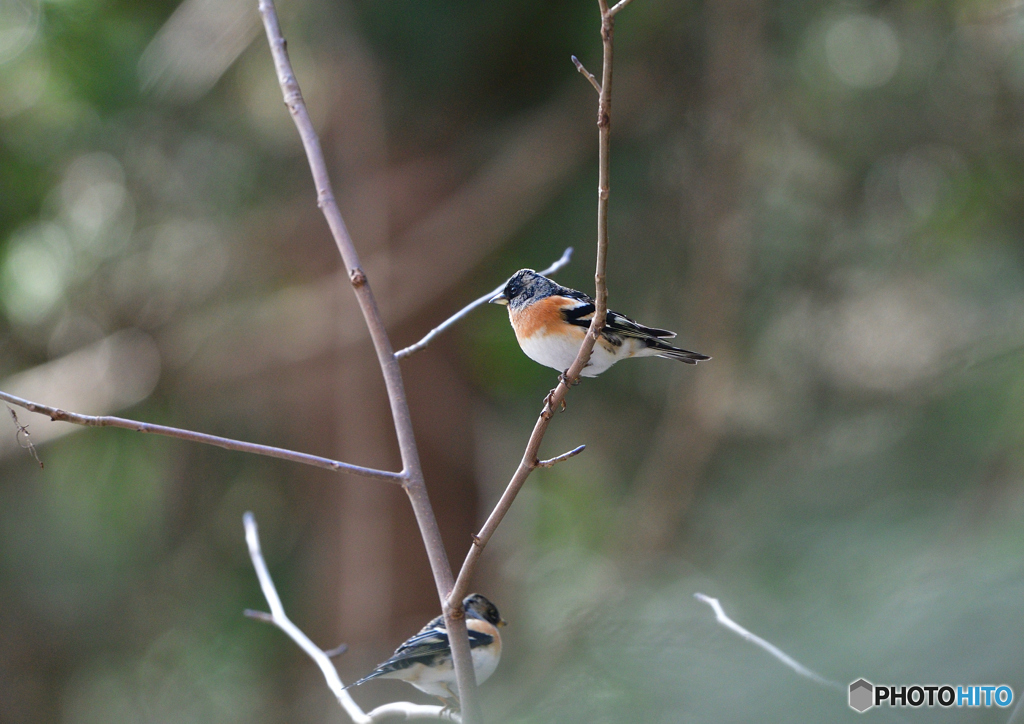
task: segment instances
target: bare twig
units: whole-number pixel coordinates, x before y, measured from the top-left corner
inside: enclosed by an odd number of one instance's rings
[[[798,674],[820,685],[830,688],[844,690],[845,688],[842,684],[825,678],[801,664],[772,644],[742,627],[726,615],[718,599],[706,595],[698,592],[693,595],[696,599],[705,603],[711,607],[715,613],[717,621],[726,628],[765,651]]]
[[[0,399],[30,411],[48,416],[51,420],[92,427],[113,427],[166,436],[219,447],[230,450],[277,458],[322,468],[402,484],[405,480],[404,474],[368,468],[286,449],[246,442],[167,426],[143,422],[112,416],[89,416],[25,400],[0,390]]]
[[[400,369],[373,293],[335,199],[319,139],[305,105],[289,59],[273,0],[259,0],[259,6],[285,104],[291,114],[303,144],[316,188],[317,199],[345,265],[375,348],[388,395],[405,477],[403,488],[409,497],[429,560],[449,636],[463,716],[468,724],[480,724],[482,715],[476,694],[475,677],[461,599],[452,604],[449,594],[455,584],[436,519],[429,500],[412,426],[410,413]]]
[[[595,312],[576,359],[547,398],[533,430],[520,463],[504,492],[478,534],[474,536],[468,553],[448,598],[448,606],[457,605],[468,592],[470,580],[484,548],[510,508],[523,484],[537,465],[539,448],[555,410],[563,403],[570,387],[577,381],[591,354],[605,323],[607,312],[606,264],[608,240],[608,219],[610,136],[614,20],[608,9],[607,0],[598,0],[601,16],[601,33],[603,48],[602,78],[597,121],[599,133],[599,173],[597,255],[595,278]]]
[[[355,724],[366,724],[402,714],[407,719],[443,719],[459,721],[458,717],[438,706],[426,706],[405,702],[394,702],[365,714],[345,688],[329,656],[315,644],[288,618],[262,555],[256,521],[252,512],[245,512],[243,519],[248,550],[264,596],[270,608],[271,613],[249,610],[244,611],[246,616],[274,625],[291,638],[320,668],[329,687],[341,706]]]
[[[258,530],[254,515],[250,512],[245,512],[243,520],[248,551],[263,593],[271,612],[267,613],[252,611],[246,613],[251,617],[275,625],[287,635],[314,660],[321,670],[329,687],[336,697],[342,707],[353,721],[361,723],[368,720],[364,713],[346,690],[331,661],[287,616],[261,552]]]
[[[621,0],[608,11],[609,17],[614,17],[617,13],[623,9],[633,1],[631,0]]]
[[[12,417],[16,429],[15,436],[17,442],[20,447],[28,450],[35,461],[39,464],[40,468],[44,468],[44,464],[39,457],[34,444],[31,440],[27,425],[21,424],[14,409],[7,405],[8,409]]]
[[[475,309],[485,304],[503,289],[503,285],[480,297],[464,307],[432,330],[419,341],[395,353],[396,359],[403,359],[427,347],[433,339],[466,316]],[[571,259],[573,248],[569,246],[560,258],[550,266],[538,273],[547,276],[552,275],[566,266]]]
[[[324,652],[327,657],[332,659],[340,656],[344,654],[348,651],[348,644],[343,643],[338,646],[332,649],[325,650]]]
[[[566,460],[579,454],[585,450],[586,445],[580,445],[572,450],[550,459],[536,461],[535,466],[540,467],[549,468],[560,462]]]
[[[444,710],[435,705],[419,705],[406,702],[394,702],[379,706],[367,714],[369,721],[393,721],[397,719],[412,720],[445,720],[458,722],[462,721],[459,714],[450,710]]]
[[[572,54],[571,59],[578,71],[588,79],[591,84],[600,95],[601,92],[601,87],[593,74],[589,72],[578,58]]]
[[[243,615],[251,619],[271,624],[276,624],[273,615],[265,612],[252,609],[243,609]]]
[[[1024,697],[1019,697],[1017,703],[1014,707],[1006,724],[1021,724],[1024,720],[1024,705],[1021,704],[1024,702]]]

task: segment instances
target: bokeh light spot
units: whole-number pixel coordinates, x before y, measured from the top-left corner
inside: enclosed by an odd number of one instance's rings
[[[10,319],[14,322],[29,325],[37,323],[46,317],[63,295],[71,258],[70,245],[66,234],[62,228],[53,223],[42,223],[15,234],[9,245],[9,250],[2,268],[2,284],[0,290],[4,307]]]
[[[890,24],[883,20],[865,15],[849,15],[834,22],[826,33],[825,42],[826,55],[829,67],[842,82],[856,88],[871,88],[883,85],[893,77],[899,64],[901,52],[898,38]]]
[[[0,65],[14,59],[30,46],[38,30],[40,15],[40,9],[38,0],[0,0]]]

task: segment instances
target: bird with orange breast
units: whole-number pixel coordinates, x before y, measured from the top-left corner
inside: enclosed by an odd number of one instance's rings
[[[522,269],[512,276],[501,291],[488,301],[508,306],[510,321],[522,350],[530,359],[564,373],[575,359],[595,312],[594,300],[586,294],[563,286],[529,269]],[[672,346],[665,341],[676,336],[674,332],[642,325],[619,313],[608,309],[605,325],[588,362],[581,372],[584,377],[596,377],[620,360],[635,357],[662,357],[691,364],[712,359],[706,355]]]

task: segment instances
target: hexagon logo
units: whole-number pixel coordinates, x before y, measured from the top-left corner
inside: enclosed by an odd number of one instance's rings
[[[859,713],[863,713],[873,707],[873,685],[864,679],[859,679],[849,685],[849,706]]]

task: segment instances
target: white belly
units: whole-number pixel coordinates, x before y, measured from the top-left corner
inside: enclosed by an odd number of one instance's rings
[[[519,339],[520,345],[526,355],[534,361],[562,372],[568,369],[576,358],[586,332],[580,327],[580,333],[571,337],[567,335],[545,335],[542,330],[529,338]],[[601,343],[596,344],[588,363],[580,375],[586,377],[595,377],[606,370],[620,359],[634,355],[634,340],[629,339],[621,348],[615,348],[615,353],[611,352]]]
[[[494,650],[494,648],[485,648],[483,649],[477,649],[472,652],[472,657],[474,665],[475,676],[477,684],[481,684],[487,680],[493,674],[497,667],[500,659],[500,650]]]
[[[425,693],[444,699],[451,698],[457,690],[456,679],[451,659],[447,659],[436,666],[428,667],[418,663],[402,670],[383,675],[381,678],[390,678],[404,680]],[[471,650],[477,684],[482,684],[495,672],[500,659],[500,648],[490,647],[483,647]]]
[[[428,667],[420,663],[414,664],[406,669],[386,674],[381,678],[392,678],[406,681],[425,693],[444,699],[452,698],[456,690],[454,670],[450,659],[441,665]]]

